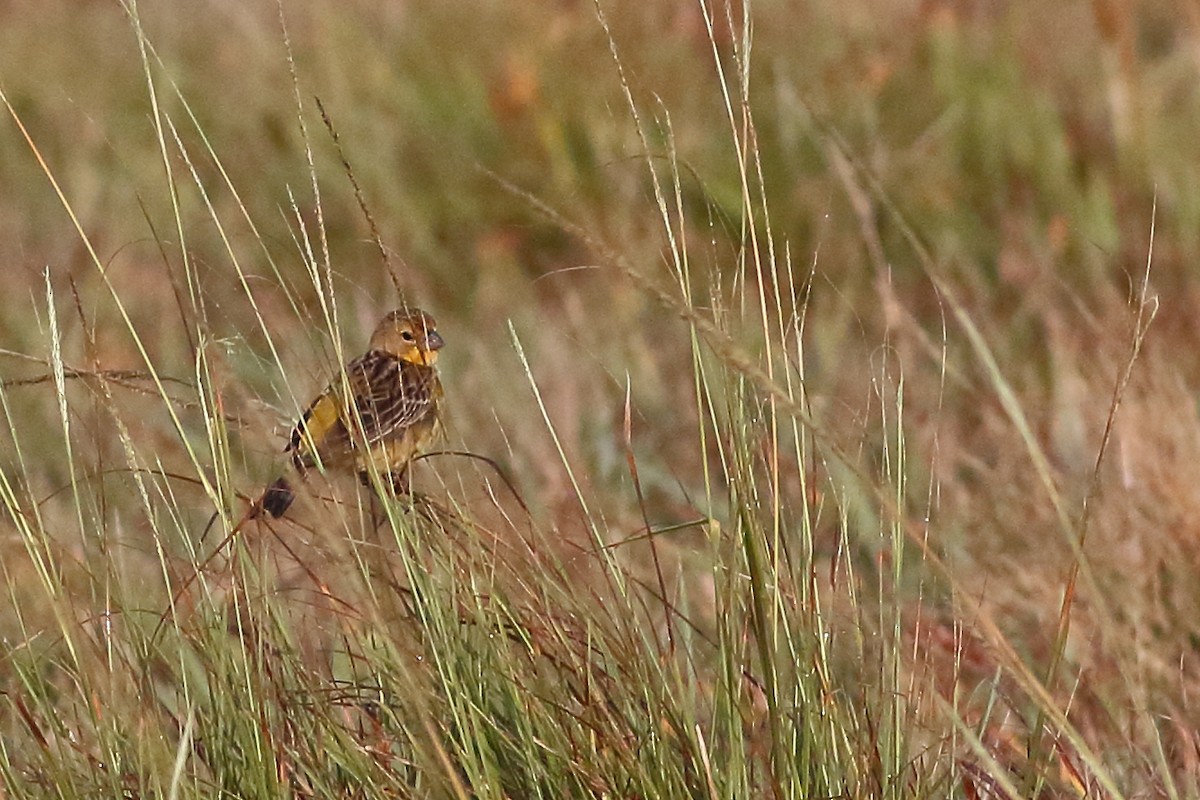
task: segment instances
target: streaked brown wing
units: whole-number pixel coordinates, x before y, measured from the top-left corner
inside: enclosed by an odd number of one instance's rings
[[[359,426],[367,444],[373,445],[398,435],[407,428],[434,412],[436,379],[434,369],[404,362],[382,351],[370,351],[346,366],[346,377],[352,397],[349,403],[340,400],[345,387],[336,380],[310,405],[292,432],[287,450],[293,453],[293,460],[299,469],[314,465],[318,459],[327,460],[351,453],[355,448]],[[344,413],[351,410],[358,416],[358,421],[344,419]]]
[[[408,363],[374,350],[348,367],[352,386],[355,391],[353,406],[361,420],[363,434],[370,445],[394,437],[435,410],[433,392],[436,378],[433,368]]]

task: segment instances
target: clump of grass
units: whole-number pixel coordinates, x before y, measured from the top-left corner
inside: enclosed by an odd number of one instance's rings
[[[11,785],[63,786],[86,792],[275,794],[286,789],[315,797],[350,793],[524,796],[604,793],[719,795],[762,791],[828,795],[903,779],[902,740],[891,733],[884,761],[857,763],[853,741],[863,738],[853,707],[881,697],[839,695],[819,602],[810,585],[811,539],[788,544],[787,527],[807,525],[809,492],[787,511],[780,497],[779,443],[761,452],[763,435],[785,442],[796,465],[810,462],[811,432],[780,419],[771,394],[783,391],[791,408],[800,408],[788,361],[769,355],[766,370],[733,343],[743,313],[717,292],[711,298],[728,322],[715,323],[697,311],[682,241],[672,245],[684,337],[692,350],[697,445],[712,465],[687,525],[653,524],[643,495],[629,405],[622,446],[640,503],[640,532],[615,526],[593,504],[542,394],[545,380],[513,327],[513,344],[571,489],[572,522],[544,518],[497,492],[498,481],[448,461],[428,493],[409,499],[334,495],[307,504],[310,517],[276,523],[238,519],[249,495],[243,442],[263,415],[232,381],[238,344],[223,344],[213,333],[210,301],[179,224],[176,255],[160,240],[166,262],[177,261],[178,307],[194,356],[194,374],[175,392],[160,374],[145,333],[123,310],[129,301],[110,283],[111,298],[145,367],[146,402],[170,421],[172,446],[143,435],[108,373],[72,370],[95,396],[88,425],[117,434],[123,486],[94,481],[74,429],[79,392],[67,384],[57,297],[48,281],[45,302],[64,456],[80,543],[73,570],[39,556],[57,545],[55,529],[36,515],[31,489],[6,493],[9,514],[22,523],[29,560],[60,565],[37,574],[50,619],[20,621],[23,644],[10,657],[19,680],[10,695],[17,710],[6,767]],[[156,98],[156,122],[178,221],[186,190],[210,209],[213,230],[232,242],[200,169],[223,171],[218,153],[202,137],[196,150],[178,124],[197,120],[168,114]],[[315,223],[295,214],[294,242],[320,310],[300,322],[328,334],[328,364],[345,360],[338,305],[314,176]],[[238,250],[227,243],[225,259],[277,373],[288,375],[290,362],[276,318],[267,316]],[[797,342],[801,330],[791,311],[777,304],[761,335],[781,349]],[[195,536],[205,500],[218,508],[218,553],[205,554]],[[658,540],[690,526],[708,542],[689,556]],[[683,221],[648,160],[666,232]],[[131,521],[107,521],[105,509],[132,488]],[[142,39],[151,97],[158,98],[159,71],[153,49]],[[136,557],[112,555],[109,537],[89,534],[111,528]],[[105,272],[82,223],[76,225],[95,269]],[[14,445],[21,448],[22,429],[10,414]],[[112,445],[96,438],[96,461]],[[238,193],[227,177],[221,192]]]
[[[1131,305],[1063,290],[1026,307],[1012,329],[1045,331],[1048,347],[1034,353],[979,296],[1021,270],[979,281],[971,271],[995,245],[895,192],[833,123],[806,128],[805,151],[847,199],[852,238],[816,225],[812,239],[781,235],[805,210],[774,182],[796,164],[781,155],[789,76],[776,74],[778,105],[763,104],[750,20],[777,10],[696,7],[684,48],[707,76],[686,109],[719,110],[721,125],[688,119],[643,76],[657,68],[628,11],[600,7],[592,29],[617,109],[588,136],[538,102],[522,62],[506,61],[498,95],[459,75],[450,84],[470,113],[425,102],[428,118],[461,121],[456,138],[486,141],[490,125],[537,130],[540,149],[509,170],[475,169],[467,217],[502,204],[505,223],[472,239],[485,276],[430,276],[414,266],[439,251],[437,227],[464,221],[387,192],[351,144],[364,123],[311,104],[287,17],[281,37],[295,105],[286,127],[309,171],[270,223],[231,146],[163,63],[130,5],[160,175],[143,186],[150,247],[136,258],[137,283],[107,256],[21,105],[5,103],[78,234],[82,256],[40,274],[28,349],[39,365],[0,388],[7,437],[0,492],[11,528],[2,560],[7,594],[0,774],[13,795],[547,797],[582,796],[1125,796],[1150,787],[1169,796],[1195,796],[1187,699],[1193,669],[1177,643],[1195,635],[1185,577],[1145,524],[1156,509],[1133,496],[1174,430],[1196,431],[1195,419],[1163,421],[1188,403],[1147,333],[1152,291],[1143,277]],[[360,344],[363,331],[399,292],[448,302],[449,451],[421,460],[413,497],[314,476],[293,513],[281,521],[245,519],[246,508],[279,465],[273,435]],[[1055,147],[1017,148],[1017,121],[996,134],[1013,147],[979,166],[985,184],[1010,167],[1006,152],[1049,160],[1045,193],[1077,202]],[[431,221],[396,257],[377,202]],[[940,91],[989,109],[988,86],[960,86],[962,51],[950,48]],[[836,285],[829,259],[864,249],[875,281]],[[1001,96],[1020,95],[1021,71],[999,66]],[[1035,104],[1044,139],[1059,136],[1051,105]],[[408,173],[446,169],[450,142]],[[924,245],[931,226],[958,264]],[[1144,603],[1108,602],[1137,588],[1155,597]],[[530,251],[548,279],[524,276]],[[344,247],[347,227],[369,241]]]

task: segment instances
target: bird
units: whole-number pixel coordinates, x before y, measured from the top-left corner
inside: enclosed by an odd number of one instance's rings
[[[439,409],[444,392],[435,366],[444,341],[431,314],[408,306],[389,312],[372,332],[366,353],[347,363],[341,373],[310,403],[293,428],[284,452],[289,454],[296,473],[302,478],[314,467],[332,471],[355,471],[364,485],[370,485],[372,472],[390,479],[395,490],[407,486],[407,469],[411,461],[429,447],[441,433]],[[253,517],[265,511],[275,518],[282,517],[295,500],[295,490],[286,474],[269,485],[250,512]]]

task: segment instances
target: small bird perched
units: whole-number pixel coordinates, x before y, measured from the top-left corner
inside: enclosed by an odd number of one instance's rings
[[[335,470],[355,470],[366,484],[372,467],[382,476],[390,476],[394,485],[400,485],[409,463],[432,442],[440,430],[438,408],[443,392],[435,367],[438,351],[445,345],[430,314],[405,306],[386,315],[372,334],[367,352],[344,367],[344,376],[333,381],[307,408],[292,430],[285,452],[290,452],[295,469],[302,477],[314,466]],[[276,518],[283,516],[296,497],[287,477],[280,477],[266,489],[251,516],[264,510]]]

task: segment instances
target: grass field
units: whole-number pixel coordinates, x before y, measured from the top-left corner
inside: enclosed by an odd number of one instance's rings
[[[1200,798],[1200,360],[1200,79],[1200,12],[1185,2],[738,2],[235,2],[13,0],[0,6],[0,501],[0,797]],[[415,464],[414,497],[381,499],[348,479],[314,477],[283,520],[245,520],[247,507],[285,466],[284,438],[306,401],[362,349],[375,321],[403,301],[422,305],[440,320],[448,434],[443,449]]]

